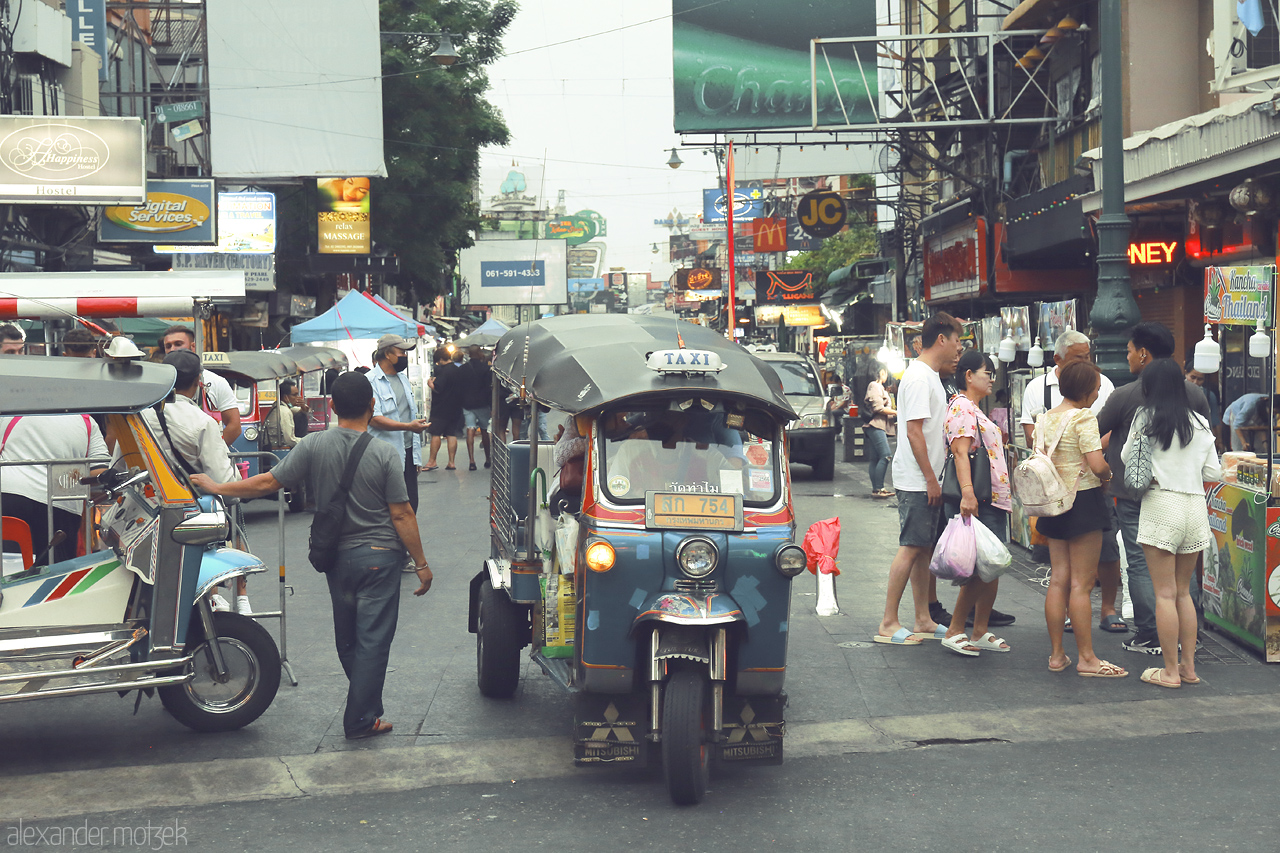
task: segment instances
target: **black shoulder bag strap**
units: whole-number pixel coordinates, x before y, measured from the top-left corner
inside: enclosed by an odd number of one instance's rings
[[[1044,411],[1048,411],[1052,408],[1049,388],[1048,377],[1049,374],[1047,370],[1044,376],[1044,384],[1043,388],[1044,396]]]
[[[367,447],[374,437],[367,429],[358,439],[349,454],[338,489],[330,499],[330,511],[336,515],[340,514],[342,520],[338,530],[338,537],[340,537],[346,524],[346,505],[350,488],[360,461]]]
[[[156,414],[164,436],[169,444],[170,448],[177,460],[188,476],[198,473],[195,468],[178,449],[171,436],[164,413],[164,405],[156,406]]]

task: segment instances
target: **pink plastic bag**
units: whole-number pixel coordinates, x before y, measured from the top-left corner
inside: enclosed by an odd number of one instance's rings
[[[971,577],[975,569],[977,558],[976,536],[972,526],[975,521],[956,514],[948,523],[937,543],[929,569],[937,578],[945,580],[964,580]]]
[[[802,547],[808,557],[807,569],[816,575],[819,570],[824,574],[830,574],[838,576],[840,572],[836,565],[839,550],[840,524],[838,517],[835,517],[816,522],[809,528],[804,537]]]

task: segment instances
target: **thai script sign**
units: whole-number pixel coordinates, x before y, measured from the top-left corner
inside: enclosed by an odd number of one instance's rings
[[[1269,327],[1272,323],[1272,297],[1276,280],[1276,265],[1246,267],[1206,267],[1205,274],[1204,315],[1206,323],[1230,325],[1256,325],[1260,320]]]

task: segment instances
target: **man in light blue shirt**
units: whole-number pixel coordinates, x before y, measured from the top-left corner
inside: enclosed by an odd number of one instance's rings
[[[1252,439],[1246,432],[1251,432],[1259,426],[1265,427],[1267,419],[1265,408],[1260,415],[1257,410],[1259,402],[1266,399],[1266,395],[1261,393],[1246,393],[1229,405],[1224,412],[1222,422],[1230,428],[1231,446],[1232,451],[1242,451],[1248,449]]]
[[[378,339],[374,355],[375,365],[367,375],[373,388],[375,408],[370,425],[374,438],[388,443],[396,450],[404,466],[404,476],[410,504],[416,514],[418,507],[418,470],[421,463],[421,435],[429,423],[420,417],[406,372],[409,360],[406,353],[416,348],[416,343],[394,334],[387,334]]]

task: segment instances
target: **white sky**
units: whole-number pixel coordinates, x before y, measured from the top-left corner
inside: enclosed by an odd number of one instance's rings
[[[685,216],[701,213],[701,189],[717,186],[713,156],[693,150],[680,154],[686,164],[676,171],[665,166],[671,148],[680,145],[673,124],[670,0],[629,0],[625,3],[556,3],[526,0],[502,42],[507,56],[489,67],[490,101],[502,111],[513,138],[509,147],[484,149],[481,158],[481,197],[493,196],[514,162],[528,168],[530,195],[540,195],[552,206],[560,189],[565,190],[568,213],[588,208],[600,212],[608,222],[606,266],[652,272],[656,278],[668,278],[667,229],[652,225],[676,207]],[[544,187],[534,179],[545,156],[546,164]]]

